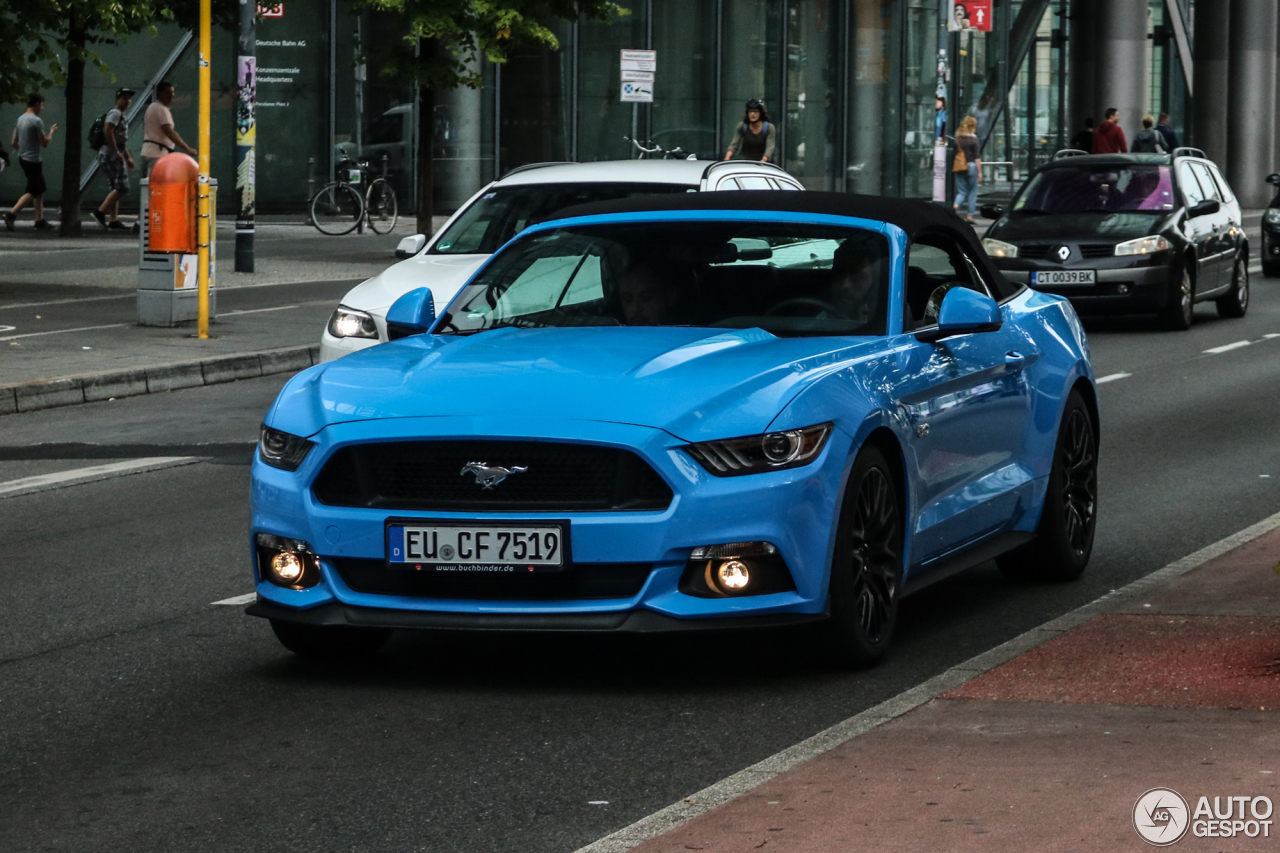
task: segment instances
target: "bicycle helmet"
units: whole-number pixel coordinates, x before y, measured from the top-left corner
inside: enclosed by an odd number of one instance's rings
[[[747,101],[745,107],[746,110],[758,110],[763,111],[765,108],[764,102],[760,99],[756,98],[752,98]]]

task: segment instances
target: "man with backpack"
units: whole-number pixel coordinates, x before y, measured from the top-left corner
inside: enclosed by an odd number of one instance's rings
[[[167,80],[157,84],[155,100],[148,106],[144,116],[144,140],[140,149],[145,165],[144,176],[149,175],[153,166],[162,157],[180,148],[193,157],[198,156],[197,150],[185,143],[181,136],[176,132],[170,106],[173,101],[175,92],[173,84]]]
[[[43,196],[46,190],[46,184],[42,170],[41,150],[49,145],[57,128],[56,123],[45,134],[43,122],[40,116],[44,106],[44,96],[34,91],[28,97],[28,107],[25,113],[19,117],[13,136],[12,143],[17,152],[26,181],[25,192],[11,210],[4,212],[3,217],[8,230],[13,231],[16,214],[28,203],[33,203],[36,218],[35,227],[39,230],[46,230],[52,227],[44,218]]]
[[[115,107],[94,122],[89,134],[90,146],[98,148],[98,163],[111,189],[102,204],[92,215],[102,226],[111,230],[127,230],[127,226],[118,220],[119,200],[130,191],[128,171],[135,169],[135,163],[127,147],[129,128],[125,115],[135,91],[128,88],[119,88],[116,93]]]

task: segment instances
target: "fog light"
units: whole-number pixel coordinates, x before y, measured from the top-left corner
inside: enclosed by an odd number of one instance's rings
[[[1119,284],[1116,291],[1120,294],[1127,294],[1129,291],[1129,286],[1125,284]]]
[[[728,591],[739,591],[745,589],[750,580],[750,574],[747,565],[737,560],[729,560],[720,564],[717,570],[717,578],[721,587]]]
[[[277,553],[271,560],[271,571],[277,581],[284,584],[291,585],[297,584],[304,575],[306,568],[305,562],[299,554],[289,551]]]

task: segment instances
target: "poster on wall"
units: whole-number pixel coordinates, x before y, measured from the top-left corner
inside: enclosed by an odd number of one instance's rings
[[[948,30],[953,32],[958,31],[973,31],[990,32],[992,28],[992,0],[949,0],[950,6],[950,13],[948,17]]]

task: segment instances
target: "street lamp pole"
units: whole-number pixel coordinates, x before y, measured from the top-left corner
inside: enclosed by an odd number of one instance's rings
[[[210,256],[211,242],[214,236],[210,227],[210,174],[211,56],[211,0],[200,0],[199,102],[199,164],[198,197],[198,337],[206,340],[209,336],[209,300]]]

